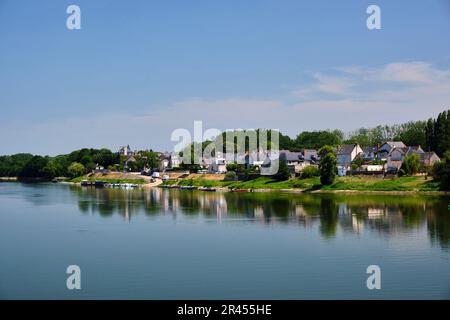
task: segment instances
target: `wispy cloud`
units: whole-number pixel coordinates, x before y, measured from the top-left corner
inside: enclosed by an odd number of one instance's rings
[[[203,120],[205,128],[217,128],[222,130],[236,128],[277,128],[288,134],[293,135],[303,130],[334,128],[350,130],[363,126],[372,126],[385,123],[389,124],[428,118],[450,106],[450,70],[441,69],[426,62],[395,62],[375,68],[364,66],[349,66],[313,73],[308,84],[286,93],[284,99],[247,99],[243,98],[207,99],[199,98],[182,100],[165,106],[150,106],[147,113],[138,115],[130,113],[115,114],[104,114],[46,122],[38,124],[16,123],[5,124],[0,127],[0,154],[6,154],[23,151],[54,154],[69,151],[76,148],[105,146],[114,149],[123,144],[129,143],[140,148],[171,149],[175,143],[170,141],[171,132],[179,127],[193,131],[193,120]],[[16,141],[13,146],[8,141]]]

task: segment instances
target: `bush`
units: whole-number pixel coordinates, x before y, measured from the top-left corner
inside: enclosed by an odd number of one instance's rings
[[[320,173],[318,168],[314,166],[308,166],[302,170],[300,174],[300,178],[304,179],[308,178],[317,177],[315,176],[320,176]]]
[[[77,162],[73,162],[68,168],[68,172],[71,177],[73,178],[81,176],[85,174],[85,168],[82,164]]]
[[[233,181],[237,180],[237,176],[236,172],[232,171],[229,171],[225,174],[224,181]]]
[[[419,170],[420,166],[420,162],[419,155],[415,153],[413,154],[407,155],[404,159],[398,174],[399,176],[408,175],[412,175],[416,174]]]

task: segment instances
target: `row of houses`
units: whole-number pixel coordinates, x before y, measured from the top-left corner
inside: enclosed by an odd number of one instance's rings
[[[356,144],[343,145],[337,148],[336,152],[338,171],[340,175],[345,175],[347,171],[352,170],[351,166],[354,161],[359,159],[360,166],[359,170],[366,171],[391,171],[395,172],[399,170],[406,156],[413,154],[418,154],[421,167],[430,167],[436,162],[441,160],[434,151],[427,152],[422,149],[421,146],[407,146],[401,141],[388,141],[380,146],[364,147],[363,148]]]
[[[407,146],[401,141],[388,141],[380,146],[362,147],[358,144],[348,144],[339,146],[335,150],[336,154],[338,175],[346,175],[348,171],[352,170],[352,165],[358,160],[358,171],[379,172],[395,171],[399,170],[405,157],[410,154],[415,153],[419,155],[420,163],[422,167],[428,167],[440,160],[436,153],[424,151],[420,146]],[[201,162],[202,172],[207,173],[227,173],[227,164],[234,163],[243,164],[245,168],[256,167],[260,169],[268,165],[275,159],[273,154],[266,150],[261,150],[242,154],[217,152],[215,156],[208,157],[204,157]],[[289,169],[292,174],[300,173],[306,166],[318,166],[320,160],[317,149],[305,149],[300,152],[295,152],[287,150],[281,150],[275,155],[280,159],[285,160]],[[159,171],[162,172],[179,168],[182,163],[182,159],[177,153],[171,152],[164,152],[159,154]],[[135,161],[135,151],[134,153],[128,145],[119,149],[119,154],[126,156],[125,168],[130,161]]]

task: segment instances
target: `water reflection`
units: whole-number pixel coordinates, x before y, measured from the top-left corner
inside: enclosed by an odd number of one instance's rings
[[[80,212],[96,214],[107,217],[117,214],[122,215],[127,222],[134,216],[140,214],[152,215],[171,214],[175,220],[180,216],[184,218],[200,216],[209,220],[215,220],[221,223],[234,221],[267,224],[295,224],[309,229],[317,225],[322,236],[327,239],[333,239],[339,230],[349,233],[377,232],[380,236],[391,237],[403,233],[426,229],[432,243],[446,250],[450,249],[450,220],[447,206],[450,201],[448,197],[428,196],[398,196],[322,194],[253,193],[215,193],[161,189],[137,190],[103,189],[73,187],[69,189],[75,194]]]

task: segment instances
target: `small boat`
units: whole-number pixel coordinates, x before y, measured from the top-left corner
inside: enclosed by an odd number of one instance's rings
[[[172,185],[170,186],[169,187],[169,188],[174,189],[180,189],[180,186],[176,185]]]
[[[198,190],[202,191],[206,191],[215,192],[216,190],[215,188],[203,187],[199,187]]]
[[[251,192],[251,189],[234,189],[232,190],[230,191],[232,192]]]
[[[104,187],[106,183],[103,181],[98,181],[96,180],[94,184],[96,186],[94,187],[100,188]]]
[[[81,182],[81,186],[92,186],[93,184],[93,182],[86,180],[82,180]]]
[[[180,189],[183,190],[193,190],[197,188],[194,186],[181,186]]]

